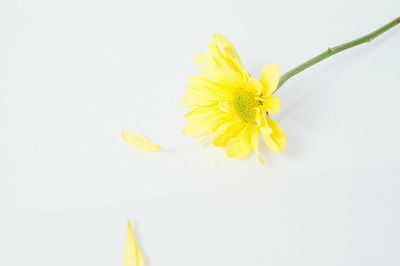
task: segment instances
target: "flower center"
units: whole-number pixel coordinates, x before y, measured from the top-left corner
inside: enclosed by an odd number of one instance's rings
[[[234,99],[234,107],[236,111],[240,118],[241,118],[247,122],[253,119],[255,115],[255,110],[254,110],[257,106],[258,105],[258,101],[256,99],[256,95],[253,93],[249,91],[243,89],[239,89]]]

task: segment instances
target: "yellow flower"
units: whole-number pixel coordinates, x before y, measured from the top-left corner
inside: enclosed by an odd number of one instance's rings
[[[220,34],[214,34],[212,42],[208,46],[211,54],[198,54],[195,60],[201,74],[189,78],[189,83],[182,103],[192,109],[185,116],[189,123],[184,129],[184,134],[195,136],[202,136],[213,139],[213,145],[226,148],[226,153],[229,157],[238,158],[246,157],[253,149],[257,154],[260,162],[264,162],[259,152],[259,140],[261,134],[267,147],[274,152],[283,151],[286,145],[286,139],[284,133],[277,123],[269,116],[278,112],[281,105],[280,99],[272,94],[276,90],[279,80],[279,65],[273,64],[266,65],[261,71],[260,81],[253,77],[245,70],[238,54],[232,44]]]
[[[144,266],[144,257],[138,243],[134,232],[130,220],[128,223],[125,247],[123,259],[123,266]]]

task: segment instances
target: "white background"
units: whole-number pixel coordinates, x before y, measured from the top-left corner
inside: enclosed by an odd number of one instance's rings
[[[350,0],[270,1],[266,0],[140,1],[133,0],[101,1],[1,0],[0,8],[0,266],[27,265],[53,266],[74,265],[120,266],[127,219],[133,220],[149,266],[243,266],[400,265],[400,164],[400,105],[400,26],[372,42],[336,56],[291,79],[278,93],[284,106],[275,118],[286,132],[288,147],[282,155],[266,152],[267,166],[260,166],[255,157],[240,161],[228,159],[220,148],[199,145],[197,140],[183,135],[185,108],[179,105],[189,75],[197,74],[193,61],[194,54],[205,51],[212,34],[220,31],[235,44],[248,70],[257,77],[263,64],[280,63],[284,72],[327,48],[370,32],[399,15],[399,0],[378,1]],[[148,154],[131,149],[119,138],[124,129],[138,130],[166,147],[165,151]]]

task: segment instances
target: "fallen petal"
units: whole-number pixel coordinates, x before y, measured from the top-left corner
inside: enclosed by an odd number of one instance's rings
[[[130,221],[128,222],[127,231],[125,249],[123,259],[123,266],[143,266],[144,264],[144,257],[142,252],[139,246],[134,232]]]
[[[160,150],[162,146],[153,143],[148,139],[144,136],[138,133],[128,130],[127,130],[122,133],[122,137],[126,143],[138,149],[146,152]]]

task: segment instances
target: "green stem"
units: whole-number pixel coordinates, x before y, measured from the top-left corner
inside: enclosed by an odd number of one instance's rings
[[[400,23],[400,17],[397,18],[388,23],[374,31],[366,35],[356,39],[334,47],[333,48],[329,48],[324,52],[312,58],[305,62],[282,75],[276,90],[275,89],[274,93],[289,79],[295,75],[310,67],[319,62],[333,55],[358,45],[371,41],[383,33],[394,27]]]

